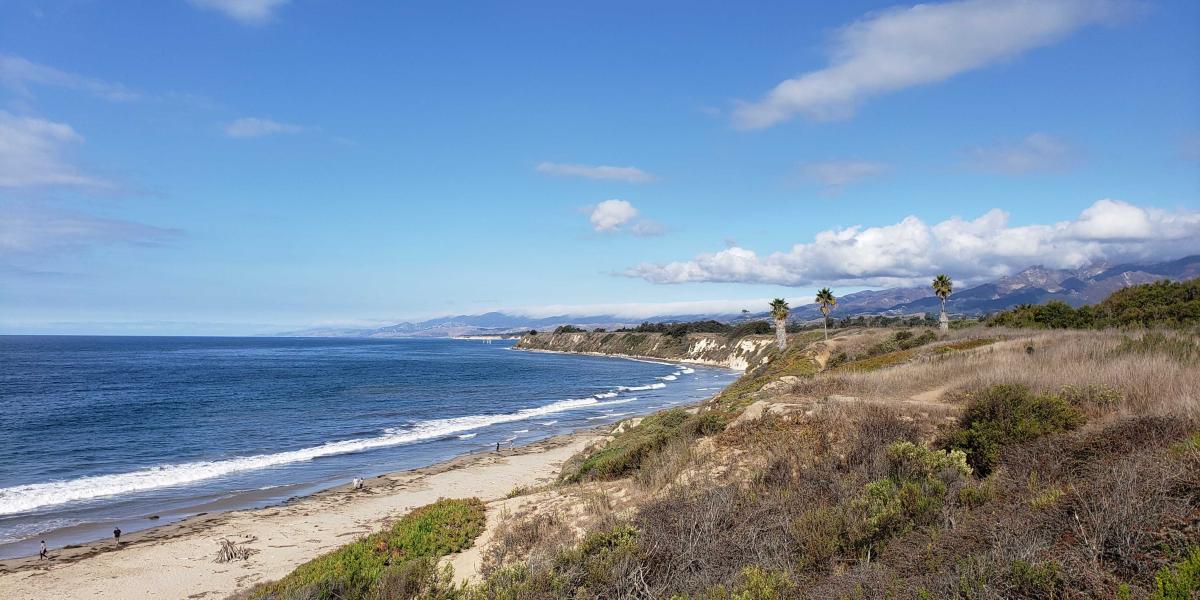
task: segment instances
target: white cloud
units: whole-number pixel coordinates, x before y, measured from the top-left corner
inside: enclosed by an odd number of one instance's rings
[[[751,250],[735,246],[686,261],[663,264],[643,264],[625,273],[655,283],[713,282],[767,283],[796,286],[811,285],[843,285],[884,286],[918,284],[933,274],[945,272],[964,282],[995,278],[1036,263],[1058,268],[1076,268],[1097,260],[1131,260],[1162,259],[1200,252],[1200,210],[1167,211],[1107,199],[1094,202],[1073,221],[1010,227],[1007,213],[996,208],[971,221],[955,217],[931,225],[912,215],[895,224],[872,227],[856,226],[819,232],[811,242],[797,244],[788,251],[761,256]]]
[[[611,199],[603,201],[592,207],[589,218],[594,230],[598,232],[612,232],[639,216],[639,211],[628,201],[617,199]]]
[[[233,138],[255,138],[278,134],[294,134],[302,132],[306,129],[298,125],[283,123],[264,118],[244,117],[231,122],[224,127],[226,135]]]
[[[623,167],[599,165],[595,166],[590,165],[570,164],[547,162],[542,162],[535,167],[538,172],[562,176],[570,176],[581,177],[590,179],[623,181],[631,183],[645,183],[655,180],[654,176],[636,167],[629,166]]]
[[[918,85],[939,82],[959,74],[1020,55],[1029,50],[1054,43],[1086,25],[1108,19],[1118,11],[1116,0],[964,0],[956,2],[917,5],[874,12],[837,32],[829,66],[780,83],[759,102],[742,102],[733,113],[736,126],[749,129],[769,127],[801,114],[816,119],[848,118],[862,99]]]
[[[0,82],[6,87],[24,96],[32,96],[30,85],[37,85],[61,88],[84,92],[106,100],[119,102],[138,100],[142,96],[122,85],[63,71],[47,66],[35,63],[18,56],[0,54]]]
[[[841,160],[839,161],[823,161],[807,163],[800,165],[800,172],[808,179],[817,183],[823,187],[827,193],[838,194],[844,186],[866,179],[879,176],[888,172],[889,167],[882,163],[860,160]]]
[[[594,231],[600,233],[626,233],[641,237],[660,235],[665,232],[665,227],[657,221],[646,219],[639,219],[640,211],[627,201],[619,199],[609,199],[592,206],[584,207],[582,211],[587,214]]]
[[[1017,144],[1006,144],[973,148],[968,151],[967,166],[978,170],[1011,174],[1021,174],[1039,171],[1060,171],[1068,168],[1075,162],[1075,153],[1072,147],[1060,138],[1042,133],[1033,133]]]
[[[66,156],[68,148],[83,143],[83,138],[70,125],[32,117],[21,117],[0,109],[0,188],[21,188],[47,186],[63,186],[105,189],[116,187],[111,183],[83,174]]]
[[[276,9],[290,2],[290,0],[189,0],[193,5],[203,8],[216,10],[235,20],[244,24],[260,24],[269,21],[273,16]]]
[[[152,245],[168,241],[179,235],[179,230],[161,228],[126,220],[105,218],[25,204],[7,204],[0,211],[0,255],[9,256],[21,254],[40,255],[56,254],[94,245],[121,243]]]

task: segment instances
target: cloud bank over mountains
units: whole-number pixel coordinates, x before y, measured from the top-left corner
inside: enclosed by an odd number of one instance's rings
[[[996,208],[971,221],[955,217],[931,225],[912,215],[890,225],[866,227],[858,225],[819,232],[811,242],[795,244],[790,250],[761,256],[752,250],[736,246],[688,260],[660,264],[646,263],[630,269],[623,274],[661,284],[700,282],[758,283],[794,286],[827,285],[896,286],[919,284],[935,274],[945,272],[966,283],[1006,275],[1034,263],[1056,268],[1077,268],[1099,260],[1118,261],[1176,257],[1200,252],[1200,211],[1192,209],[1173,212],[1104,198],[1082,211],[1077,219],[1050,224],[1010,226],[1008,213]]]

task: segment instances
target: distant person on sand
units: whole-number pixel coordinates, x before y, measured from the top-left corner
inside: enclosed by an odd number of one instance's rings
[[[501,443],[498,441],[497,440],[496,447],[496,452],[499,453],[500,451],[500,447]]]
[[[48,551],[46,543],[43,539],[41,542],[41,549],[39,555],[39,559],[48,559]]]
[[[118,527],[113,530],[114,539],[119,546],[120,542],[121,529]]]

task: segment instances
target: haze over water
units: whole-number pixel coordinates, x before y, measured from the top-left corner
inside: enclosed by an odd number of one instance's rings
[[[129,532],[207,511],[266,505],[363,477],[423,466],[460,454],[519,444],[710,396],[736,376],[728,370],[598,357],[511,351],[511,342],[487,344],[466,340],[241,338],[0,337],[0,495],[0,558],[33,553],[40,538],[54,547],[103,537],[116,525]]]

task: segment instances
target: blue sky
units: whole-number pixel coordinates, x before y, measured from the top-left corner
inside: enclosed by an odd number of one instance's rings
[[[319,324],[367,324],[504,307],[541,315],[558,311],[675,312],[690,307],[747,306],[776,295],[801,303],[826,284],[839,292],[920,282],[944,270],[963,282],[980,281],[1030,265],[1077,266],[1096,260],[1167,259],[1200,251],[1200,4],[1186,1],[972,0],[921,5],[887,2],[797,3],[640,2],[562,3],[335,2],[330,0],[155,0],[122,2],[9,0],[0,4],[0,333],[259,333]]]

